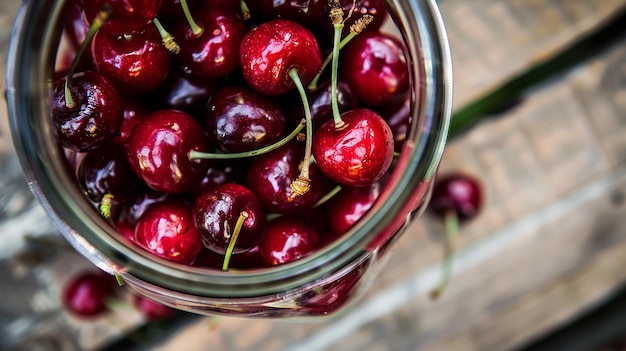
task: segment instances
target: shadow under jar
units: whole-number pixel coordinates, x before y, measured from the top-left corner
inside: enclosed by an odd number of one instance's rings
[[[75,169],[68,167],[67,153],[56,138],[50,115],[49,99],[62,32],[62,23],[66,22],[68,1],[28,1],[22,4],[16,19],[10,45],[7,72],[7,97],[14,144],[24,172],[34,194],[65,238],[77,251],[101,269],[111,274],[119,274],[132,290],[169,306],[200,314],[216,314],[268,318],[302,317],[336,315],[354,302],[373,280],[383,264],[392,244],[403,232],[409,222],[418,218],[426,205],[433,178],[443,152],[451,113],[452,83],[451,58],[443,22],[434,0],[386,1],[390,26],[402,43],[408,65],[410,88],[408,111],[410,120],[403,140],[397,144],[396,155],[385,186],[371,207],[356,224],[339,237],[307,256],[292,262],[271,267],[225,271],[175,263],[160,258],[133,244],[116,230],[98,212],[77,183]]]

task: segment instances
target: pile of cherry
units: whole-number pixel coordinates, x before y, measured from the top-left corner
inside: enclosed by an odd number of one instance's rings
[[[211,1],[173,0],[77,0],[70,10],[64,33],[67,45],[59,52],[56,75],[51,94],[51,116],[60,142],[79,185],[96,209],[129,241],[162,258],[178,263],[220,269],[265,267],[286,263],[304,257],[345,233],[372,206],[393,166],[394,152],[402,140],[409,121],[409,76],[401,42],[380,28],[388,16],[382,0],[281,2],[269,0],[215,0]]]

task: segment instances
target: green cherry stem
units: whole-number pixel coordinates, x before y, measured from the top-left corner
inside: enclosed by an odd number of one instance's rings
[[[290,185],[292,192],[289,197],[289,200],[293,201],[297,196],[301,196],[307,193],[310,188],[310,182],[309,171],[311,160],[313,132],[312,119],[309,102],[306,91],[298,74],[297,69],[293,68],[287,73],[293,81],[300,95],[303,105],[305,116],[306,131],[305,148],[305,152],[300,173],[298,176]]]
[[[180,0],[180,2],[183,12],[188,23],[191,29],[194,36],[199,36],[203,33],[204,29],[196,23],[191,14],[188,4],[186,0]]]
[[[283,146],[296,137],[305,126],[306,123],[304,118],[293,131],[282,139],[274,143],[261,148],[250,151],[231,153],[208,153],[195,150],[191,150],[187,156],[191,159],[232,159],[252,157],[267,153]]]
[[[342,39],[338,45],[338,50],[343,49],[349,42],[366,28],[368,24],[373,21],[373,15],[364,15],[360,18],[350,27],[350,32]],[[330,52],[324,59],[318,72],[308,85],[307,88],[309,91],[313,91],[317,90],[321,77],[323,73],[332,60],[334,53]]]
[[[173,36],[166,30],[158,19],[154,17],[153,22],[159,33],[162,39],[162,42],[167,49],[174,54],[178,54],[181,50],[179,45],[175,42]]]
[[[335,128],[339,129],[343,127],[345,123],[341,118],[341,114],[339,110],[338,104],[337,89],[338,73],[339,59],[339,46],[341,34],[343,27],[343,23],[334,23],[334,36],[333,51],[331,71],[331,104]]]
[[[105,5],[101,11],[97,14],[89,28],[85,38],[78,49],[76,55],[73,60],[68,72],[64,87],[65,103],[68,108],[72,108],[75,106],[75,102],[71,94],[70,88],[72,78],[77,68],[79,62],[87,47],[97,32],[108,20],[112,15],[112,10],[110,6]]]
[[[432,290],[430,295],[432,299],[436,299],[440,297],[449,283],[452,272],[453,260],[456,250],[459,227],[459,222],[457,214],[453,209],[445,213],[444,222],[445,237],[444,246],[444,259],[442,269],[442,276],[438,286]]]
[[[235,245],[244,222],[248,217],[248,213],[244,211],[241,211],[237,220],[231,237],[228,246],[226,250],[222,268],[223,271],[227,271],[229,266],[230,260],[234,250]]]
[[[240,6],[243,19],[245,20],[249,20],[251,17],[251,12],[246,2],[247,1],[241,0],[240,2]]]

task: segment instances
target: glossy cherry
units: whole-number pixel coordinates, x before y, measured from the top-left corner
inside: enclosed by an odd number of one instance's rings
[[[408,66],[401,42],[391,35],[381,32],[363,32],[354,38],[342,51],[340,59],[341,75],[354,90],[360,102],[368,106],[378,106],[400,102],[407,96],[410,87]]]
[[[74,105],[66,104],[65,87],[66,78],[62,78],[54,83],[51,105],[51,115],[60,141],[63,146],[74,151],[81,152],[92,150],[107,142],[118,135],[123,119],[123,111],[122,100],[116,86],[104,75],[95,71],[80,72],[73,75],[69,88]]]
[[[239,67],[239,58],[240,43],[248,29],[241,16],[233,13],[209,8],[201,7],[194,11],[193,18],[201,32],[195,33],[185,17],[180,18],[172,27],[171,32],[181,49],[180,53],[176,55],[176,59],[185,72],[208,78],[219,78],[231,73]]]
[[[165,305],[150,298],[137,294],[133,294],[132,298],[132,302],[135,307],[142,315],[145,319],[151,322],[160,322],[172,317],[177,313],[177,310],[171,307]]]
[[[136,124],[128,137],[126,145],[126,152],[131,166],[137,175],[150,187],[158,191],[169,193],[180,193],[190,191],[197,188],[201,182],[209,167],[210,163],[206,160],[197,159],[193,160],[188,157],[189,152],[193,150],[209,152],[208,140],[203,128],[191,115],[182,111],[166,109],[151,113]]]
[[[82,271],[71,277],[64,287],[62,292],[61,301],[66,310],[77,317],[92,318],[102,315],[108,311],[107,300],[113,296],[114,290],[113,282],[107,274],[89,270],[87,271]]]
[[[482,183],[476,178],[468,173],[460,172],[452,172],[438,176],[434,185],[428,210],[444,222],[445,228],[443,274],[440,283],[431,293],[431,298],[438,298],[444,291],[449,281],[451,274],[453,257],[456,250],[456,242],[460,223],[470,220],[479,214],[483,204],[483,195]]]
[[[366,214],[373,205],[382,190],[382,184],[378,182],[370,186],[364,187],[344,187],[329,201],[325,203],[325,214],[331,231],[337,236],[343,234],[348,230]]]
[[[310,166],[311,188],[305,195],[293,197],[293,191],[290,185],[299,174],[304,153],[304,143],[293,141],[282,147],[266,154],[255,157],[249,166],[247,179],[249,188],[255,193],[265,209],[271,213],[291,214],[298,213],[312,207],[333,188],[333,183],[320,171],[314,162]]]
[[[173,262],[189,265],[193,263],[202,249],[202,239],[200,234],[194,223],[191,205],[181,201],[162,201],[154,204],[146,209],[146,210],[138,220],[135,229],[135,243],[154,255]]]
[[[119,203],[131,200],[141,187],[140,179],[138,179],[128,163],[123,143],[115,138],[114,140],[93,151],[86,153],[82,159],[77,171],[77,179],[83,190],[92,201],[98,204],[101,214],[107,219],[111,217],[110,208],[113,202]]]
[[[245,186],[235,183],[226,183],[208,189],[197,197],[193,206],[193,214],[194,222],[201,234],[203,243],[205,247],[220,254],[226,254],[232,239],[236,240],[232,247],[232,254],[248,251],[257,245],[263,234],[265,226],[265,214],[258,200],[252,191]],[[239,220],[240,228],[237,226]]]
[[[102,30],[115,35],[133,34],[146,28],[149,24],[157,15],[161,6],[162,0],[90,0],[88,1],[82,1],[83,5],[83,9],[87,23],[91,23],[100,11],[107,7],[110,9],[111,17],[102,28]]]
[[[155,26],[149,26],[145,30],[130,35],[120,36],[101,31],[96,34],[92,41],[92,56],[96,69],[106,75],[123,91],[134,95],[147,93],[154,90],[162,84],[167,76],[172,60],[172,54],[163,44],[160,35]]]
[[[259,245],[259,249],[262,257],[268,265],[276,265],[288,263],[303,258],[310,254],[317,248],[320,241],[319,236],[314,226],[310,223],[302,219],[295,216],[280,216],[268,222],[263,238]]]
[[[218,84],[217,80],[205,78],[186,73],[175,64],[169,70],[168,76],[161,86],[155,91],[153,95],[156,100],[154,104],[158,108],[167,108],[181,110],[189,113],[195,116],[203,113],[207,103],[210,99],[217,89]]]
[[[331,120],[322,125],[315,133],[313,141],[313,154],[317,164],[324,174],[338,183],[349,186],[369,186],[380,180],[387,171],[393,159],[394,145],[392,131],[386,122],[376,113],[369,109],[359,108],[341,114],[342,125],[337,127],[335,122]]]
[[[311,115],[314,128],[316,128],[332,118],[331,100],[332,98],[330,79],[326,79],[319,84],[318,89],[308,93],[308,99],[310,106]],[[342,113],[357,107],[358,100],[351,87],[345,82],[340,79],[337,83],[337,99],[339,110]],[[299,123],[305,116],[303,106],[299,98],[295,97],[288,102],[290,106],[288,117],[292,125]]]
[[[321,52],[315,36],[303,26],[290,20],[278,19],[263,23],[252,29],[246,34],[241,42],[240,53],[241,70],[246,81],[253,89],[268,95],[277,95],[285,93],[297,87],[289,72],[295,71],[303,84],[307,84],[317,73],[321,65]]]
[[[215,147],[225,152],[240,152],[254,150],[271,144],[281,139],[285,135],[286,118],[281,106],[275,101],[264,95],[243,86],[228,86],[221,89],[214,94],[209,104],[208,111],[205,116],[204,124]]]

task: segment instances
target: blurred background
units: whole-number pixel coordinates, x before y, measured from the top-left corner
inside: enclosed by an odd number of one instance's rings
[[[481,179],[487,202],[478,217],[462,226],[452,280],[441,299],[431,300],[427,294],[439,279],[443,230],[440,220],[427,214],[401,238],[374,285],[355,309],[337,319],[313,322],[251,320],[178,314],[165,322],[151,322],[122,303],[105,317],[87,321],[70,316],[60,305],[59,296],[63,285],[74,273],[91,266],[68,247],[31,194],[16,160],[7,121],[5,100],[0,101],[0,307],[0,349],[13,350],[333,350],[435,350],[439,351],[548,350],[587,351],[626,350],[626,243],[626,0],[439,0],[439,5],[448,30],[454,65],[454,109],[450,138],[439,173],[465,171]],[[6,54],[13,21],[19,5],[18,0],[0,0],[1,89],[5,89]]]

